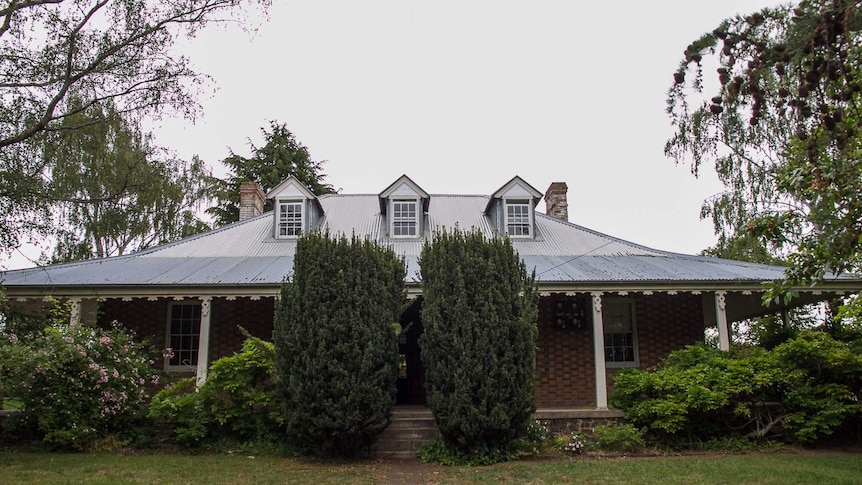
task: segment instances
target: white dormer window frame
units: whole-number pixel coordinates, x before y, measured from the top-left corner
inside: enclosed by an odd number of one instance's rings
[[[390,237],[395,238],[416,238],[420,236],[420,217],[422,213],[421,206],[421,201],[417,198],[396,197],[391,199],[390,204],[390,229]]]
[[[533,235],[533,207],[531,199],[521,198],[505,198],[503,205],[504,233],[511,238],[531,238]]]
[[[288,239],[297,238],[304,233],[306,214],[305,203],[304,199],[291,198],[287,199],[276,199],[276,238],[281,239]]]

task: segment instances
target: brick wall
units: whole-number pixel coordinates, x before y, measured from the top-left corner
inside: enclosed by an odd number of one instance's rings
[[[219,298],[213,299],[211,313],[210,354],[210,362],[224,356],[228,356],[240,350],[244,339],[238,328],[240,325],[252,335],[272,342],[272,335],[275,305],[274,298],[269,297],[258,300],[251,300],[247,298],[238,298],[232,301]]]
[[[216,298],[212,300],[209,358],[210,363],[221,357],[231,355],[241,349],[243,338],[237,326],[241,326],[254,336],[271,341],[275,305],[273,297],[256,300],[241,298],[231,301],[221,298]],[[141,338],[149,338],[158,349],[165,347],[169,303],[173,300],[162,298],[155,301],[136,299],[129,301],[110,299],[99,303],[98,324],[106,327],[115,321],[132,330]]]
[[[536,369],[536,387],[538,406],[543,407],[582,407],[595,405],[595,374],[593,364],[593,340],[591,323],[578,330],[556,328],[555,324],[554,295],[540,298]],[[626,297],[634,300],[640,368],[645,368],[655,365],[671,351],[702,340],[704,330],[701,296],[688,293],[643,295],[639,293]],[[607,368],[609,388],[618,369]],[[586,303],[591,315],[590,299]]]

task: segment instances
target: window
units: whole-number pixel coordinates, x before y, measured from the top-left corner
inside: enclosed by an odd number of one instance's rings
[[[201,304],[197,302],[176,302],[170,304],[168,324],[167,347],[171,349],[172,353],[166,360],[166,370],[182,371],[194,369],[197,365],[201,320]]]
[[[418,220],[417,216],[418,212],[417,208],[418,204],[418,200],[400,200],[396,199],[392,201],[392,229],[391,233],[393,237],[415,237],[418,233]]]
[[[302,234],[303,224],[303,201],[298,201],[279,200],[278,205],[278,238],[298,237]]]
[[[507,199],[505,202],[506,232],[509,237],[529,237],[531,234],[531,208],[530,201],[518,199],[517,200]]]
[[[605,358],[606,364],[610,367],[638,366],[637,344],[634,314],[634,305],[632,301],[625,300],[619,301],[606,301],[603,304],[602,316],[603,314]]]

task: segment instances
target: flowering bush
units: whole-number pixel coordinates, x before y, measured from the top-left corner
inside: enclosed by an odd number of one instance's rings
[[[586,442],[586,436],[582,433],[576,432],[571,435],[567,441],[562,447],[562,451],[569,454],[574,455],[581,454],[585,450]]]
[[[110,331],[84,325],[55,324],[37,333],[18,335],[4,328],[0,350],[0,389],[6,396],[19,398],[23,405],[23,418],[26,424],[32,425],[46,444],[61,448],[84,449],[98,439],[113,433],[122,433],[129,430],[145,413],[150,387],[159,382],[144,345],[135,341],[133,333],[120,327],[115,321]]]

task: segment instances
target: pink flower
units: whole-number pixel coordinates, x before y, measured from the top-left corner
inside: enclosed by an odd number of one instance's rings
[[[99,343],[103,345],[107,345],[111,343],[111,338],[108,336],[104,336],[99,339]]]
[[[9,342],[14,344],[18,342],[18,337],[14,334],[10,334],[9,338]]]

